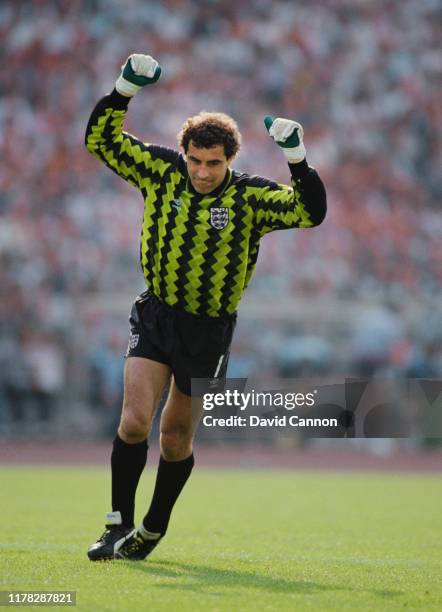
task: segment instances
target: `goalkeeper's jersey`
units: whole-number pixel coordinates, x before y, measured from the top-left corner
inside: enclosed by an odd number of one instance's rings
[[[316,171],[303,162],[289,166],[292,174],[292,186],[281,185],[267,179],[242,173],[229,169],[223,182],[215,191],[205,195],[196,192],[189,178],[184,157],[177,151],[161,146],[144,143],[122,129],[129,99],[114,91],[99,101],[91,115],[86,132],[87,149],[119,175],[141,191],[144,201],[144,215],[141,232],[140,258],[146,284],[157,297],[171,306],[194,314],[218,317],[234,313],[251,278],[256,264],[261,238],[273,230],[289,228],[308,228],[321,224],[326,212],[326,199],[324,187]]]

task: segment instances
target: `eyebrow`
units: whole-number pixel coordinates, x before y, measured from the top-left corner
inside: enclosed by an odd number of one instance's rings
[[[221,163],[223,160],[219,158],[214,158],[216,159],[210,159],[205,162],[207,163]],[[202,160],[192,155],[188,155],[187,157],[193,161],[199,162],[203,161]]]

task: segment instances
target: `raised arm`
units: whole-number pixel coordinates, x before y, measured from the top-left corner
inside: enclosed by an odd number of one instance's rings
[[[299,123],[285,119],[279,119],[274,120],[270,117],[266,117],[264,121],[270,135],[281,148],[287,159],[291,174],[291,186],[283,185],[264,179],[258,180],[256,187],[256,223],[262,234],[278,229],[315,227],[324,221],[326,213],[326,195],[324,186],[317,172],[307,164],[305,147],[303,141],[303,128]]]
[[[156,82],[162,72],[157,61],[148,55],[132,54],[122,67],[122,71],[116,82],[114,90],[99,101],[92,112],[86,129],[85,142],[87,149],[94,155],[120,176],[138,188],[146,187],[156,172],[160,177],[179,156],[178,152],[159,146],[144,143],[122,129],[129,101],[143,86]]]

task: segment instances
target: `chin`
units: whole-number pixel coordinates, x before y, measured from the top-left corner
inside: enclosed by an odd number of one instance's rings
[[[214,186],[212,184],[208,185],[194,184],[194,188],[195,188],[197,192],[202,193],[210,193],[214,188]]]

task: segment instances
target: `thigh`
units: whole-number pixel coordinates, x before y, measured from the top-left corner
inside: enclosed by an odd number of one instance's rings
[[[192,439],[194,435],[202,416],[203,410],[202,398],[194,398],[182,392],[177,386],[173,377],[172,379],[169,394],[164,408],[162,412],[160,428],[162,434],[177,433]]]
[[[152,360],[140,357],[128,357],[126,361],[124,375],[124,390],[123,409],[122,420],[130,418],[143,423],[151,423],[156,408],[160,400],[165,387],[169,380],[171,375],[171,370],[169,366]]]

